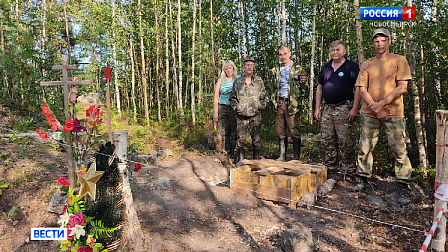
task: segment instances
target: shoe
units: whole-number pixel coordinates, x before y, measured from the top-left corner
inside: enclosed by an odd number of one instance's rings
[[[280,155],[278,159],[275,160],[277,161],[285,162],[286,161],[287,143],[287,138],[283,139],[279,139],[279,143]]]
[[[259,160],[260,158],[260,149],[254,149],[253,152],[253,160]]]
[[[293,160],[300,160],[301,143],[301,140],[300,139],[298,140],[293,141],[293,154],[294,156]]]

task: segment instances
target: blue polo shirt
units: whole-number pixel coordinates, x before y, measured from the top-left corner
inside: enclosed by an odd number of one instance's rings
[[[359,65],[351,61],[346,59],[344,63],[335,71],[333,69],[331,65],[333,60],[331,60],[323,66],[316,80],[320,84],[322,85],[322,96],[325,102],[331,104],[336,104],[341,103],[347,100],[353,101],[354,92],[353,91],[354,84],[355,84],[360,70]]]

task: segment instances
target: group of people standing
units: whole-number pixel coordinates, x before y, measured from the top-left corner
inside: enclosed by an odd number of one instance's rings
[[[325,151],[324,164],[331,169],[343,170],[345,172],[353,172],[354,160],[346,149],[352,123],[357,120],[359,106],[363,100],[361,109],[362,125],[357,158],[356,174],[365,179],[371,177],[373,165],[372,152],[377,142],[380,128],[384,126],[390,147],[395,157],[395,175],[400,182],[409,183],[411,176],[412,168],[406,151],[403,95],[407,90],[407,82],[412,79],[409,65],[405,57],[390,53],[391,36],[387,29],[380,28],[373,31],[372,44],[375,51],[375,56],[365,61],[360,68],[356,63],[345,58],[346,51],[344,43],[338,39],[330,44],[330,61],[323,66],[317,78],[316,100],[314,116],[321,124],[322,145]],[[253,148],[253,159],[260,159],[261,137],[261,111],[265,108],[268,101],[263,80],[254,74],[255,60],[251,55],[243,60],[244,75],[236,77],[237,68],[231,60],[224,62],[221,77],[215,85],[214,104],[214,119],[218,124],[219,133],[222,137],[223,148],[228,155],[238,160],[245,159],[246,143],[246,134],[250,132]],[[288,131],[292,141],[294,160],[300,160],[301,139],[299,125],[301,102],[306,100],[306,84],[300,77],[306,75],[302,67],[291,60],[291,49],[286,45],[281,45],[277,51],[280,64],[272,69],[269,83],[274,90],[270,98],[275,108],[275,128],[279,143],[279,161],[285,161],[289,141],[287,135]]]

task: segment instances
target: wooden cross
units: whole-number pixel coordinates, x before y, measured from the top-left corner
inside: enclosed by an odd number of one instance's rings
[[[83,81],[69,81],[68,74],[68,70],[74,70],[79,68],[75,65],[67,65],[67,55],[62,54],[62,65],[53,66],[52,69],[55,70],[62,70],[63,75],[63,79],[64,80],[60,81],[40,82],[40,86],[64,86],[64,111],[67,116],[67,112],[69,100],[69,86],[78,85],[91,85],[91,80]],[[71,146],[71,141],[70,132],[65,133],[68,146],[67,146],[66,150],[68,162],[68,172],[70,187],[75,189],[75,176],[73,156],[73,150]]]

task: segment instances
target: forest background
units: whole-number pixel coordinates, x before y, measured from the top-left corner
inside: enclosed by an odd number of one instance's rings
[[[79,69],[71,72],[71,76],[93,81],[93,85],[77,87],[80,93],[98,92],[105,98],[105,77],[102,70],[106,67],[106,61],[113,68],[112,103],[114,118],[130,125],[164,128],[169,136],[177,139],[186,147],[205,146],[207,132],[213,130],[213,88],[221,72],[222,63],[227,59],[233,60],[240,69],[243,58],[248,54],[256,56],[256,73],[263,78],[269,95],[273,89],[269,81],[269,69],[278,64],[277,49],[279,44],[286,43],[292,47],[293,59],[304,67],[307,73],[308,99],[302,101],[301,129],[304,136],[320,132],[318,122],[313,121],[315,79],[322,65],[329,60],[329,43],[340,38],[346,43],[347,58],[361,64],[366,59],[375,55],[370,42],[372,31],[384,24],[380,22],[359,20],[359,6],[416,6],[416,21],[391,21],[385,26],[392,34],[391,52],[405,55],[410,64],[413,78],[404,97],[409,155],[415,171],[414,176],[417,180],[434,177],[436,124],[434,114],[437,109],[445,109],[448,104],[448,81],[446,67],[448,60],[447,33],[448,21],[447,17],[448,3],[443,0],[421,1],[356,1],[242,0],[135,0],[0,0],[0,102],[27,117],[18,123],[17,127],[35,129],[36,123],[45,121],[39,110],[40,100],[45,97],[51,106],[62,108],[62,87],[42,88],[39,81],[61,80],[60,72],[51,70],[51,66],[61,64],[61,53],[69,54],[69,63],[79,65]],[[274,157],[276,152],[272,103],[263,112],[263,156]],[[389,151],[386,138],[381,137],[375,155],[377,174],[387,174],[392,171],[393,158]],[[319,162],[322,153],[318,142],[309,140],[303,154],[304,161]],[[144,151],[144,145],[135,140],[130,149]],[[359,121],[353,130],[354,139],[359,137]],[[137,130],[136,138],[152,138]]]

